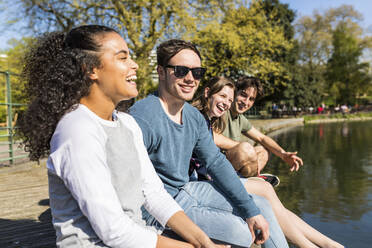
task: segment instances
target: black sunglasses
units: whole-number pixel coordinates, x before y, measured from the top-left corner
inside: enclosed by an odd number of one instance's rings
[[[200,67],[195,68],[191,68],[184,66],[180,66],[166,65],[166,68],[173,68],[174,70],[174,75],[178,78],[184,78],[188,73],[191,70],[194,79],[199,80],[203,77],[206,71],[206,68]]]

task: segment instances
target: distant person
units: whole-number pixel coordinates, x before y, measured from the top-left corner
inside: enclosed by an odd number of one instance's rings
[[[157,49],[157,70],[159,77],[159,84],[158,91],[142,100],[136,102],[130,109],[130,113],[136,120],[142,129],[144,142],[150,157],[158,174],[169,192],[181,206],[192,220],[206,232],[209,237],[231,244],[248,247],[254,242],[260,244],[264,243],[264,247],[289,247],[268,201],[262,197],[248,194],[231,165],[215,145],[205,123],[205,119],[199,111],[186,102],[192,99],[206,69],[201,66],[201,56],[196,46],[183,40],[173,39],[160,44]],[[190,161],[193,151],[205,166],[213,181],[191,182],[189,176]],[[146,219],[148,223],[158,226],[153,217],[149,215]]]
[[[281,105],[278,105],[274,103],[272,107],[273,110],[272,115],[273,118],[281,118],[283,114],[283,110]]]
[[[310,114],[313,114],[314,109],[311,105],[308,109]]]
[[[214,138],[217,146],[224,150],[227,158],[232,164],[237,172],[244,177],[259,176],[268,161],[268,150],[279,157],[290,166],[290,171],[298,171],[303,162],[301,158],[297,156],[297,152],[287,152],[271,138],[253,127],[249,121],[243,114],[253,106],[256,99],[261,96],[263,91],[260,80],[254,77],[242,76],[236,81],[236,88],[237,92],[231,108],[226,115],[226,127],[221,134],[215,134]],[[244,136],[258,143],[258,146],[252,146],[250,143],[242,141],[242,136]]]
[[[317,231],[292,212],[284,207],[281,202],[272,186],[266,182],[256,180],[252,178],[248,178],[243,182],[248,193],[262,196],[269,200],[280,225],[287,239],[297,247],[303,248],[308,247],[341,247],[343,246]],[[214,77],[208,81],[199,97],[192,101],[192,105],[196,107],[202,114],[206,121],[205,123],[210,131],[210,135],[213,136],[213,132],[220,133],[224,130],[225,126],[223,115],[229,110],[234,98],[234,91],[235,87],[230,79],[223,77]],[[199,180],[207,179],[205,175],[206,171],[205,168],[198,158],[194,156],[194,160],[198,163],[192,163],[191,168],[195,170],[200,177]]]
[[[337,105],[334,109],[334,110],[336,113],[340,111],[340,105]]]
[[[273,102],[272,106],[272,110],[274,110],[274,111],[278,109],[278,107],[275,102],[274,104]]]
[[[298,114],[298,108],[294,105],[292,108],[292,109],[293,114],[296,118]]]
[[[283,103],[282,107],[283,115],[288,115],[288,109],[285,103],[284,105]]]
[[[279,108],[276,103],[273,103],[272,106],[272,117],[274,118],[278,118],[279,116]]]
[[[40,38],[26,60],[24,73],[27,84],[28,95],[31,100],[20,127],[26,149],[30,152],[30,159],[37,160],[50,152],[47,163],[49,187],[50,206],[57,237],[57,247],[187,247],[217,247],[185,214],[180,207],[165,190],[150,161],[143,143],[141,130],[131,116],[113,110],[120,101],[136,97],[138,93],[135,82],[138,65],[132,60],[126,41],[114,30],[105,26],[93,25],[75,27],[66,35],[60,32],[47,34]],[[163,226],[167,225],[190,243],[178,241],[160,235],[142,221],[142,207],[148,210]]]
[[[322,106],[318,106],[317,108],[317,112],[318,114],[322,114],[324,109]]]
[[[344,116],[347,112],[348,113],[349,110],[346,104],[342,104],[344,105],[341,105],[340,110],[341,108],[341,112]]]

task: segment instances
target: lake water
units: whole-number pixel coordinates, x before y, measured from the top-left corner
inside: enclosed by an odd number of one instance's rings
[[[355,247],[360,248],[372,248],[372,121],[361,121],[359,122],[352,122],[317,124],[310,124],[305,126],[288,129],[272,136],[280,144],[288,151],[298,151],[299,155],[304,160],[304,165],[299,172],[289,173],[288,166],[279,159],[273,156],[269,162],[267,169],[263,173],[268,172],[278,175],[282,183],[275,189],[284,205],[318,230],[349,248]]]

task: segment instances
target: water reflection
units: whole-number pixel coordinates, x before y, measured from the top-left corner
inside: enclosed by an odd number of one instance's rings
[[[372,121],[354,122],[335,123],[311,125],[290,129],[273,137],[289,151],[298,151],[304,162],[304,167],[298,172],[289,174],[288,166],[279,159],[272,157],[267,172],[280,175],[281,183],[277,190],[279,196],[285,206],[301,216],[317,228],[337,240],[343,241],[349,247],[372,247],[365,241],[372,241],[372,129]]]

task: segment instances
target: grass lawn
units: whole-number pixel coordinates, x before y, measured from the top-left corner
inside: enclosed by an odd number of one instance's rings
[[[304,120],[305,123],[313,120],[326,119],[344,119],[363,118],[372,118],[372,112],[359,112],[355,113],[350,113],[344,114],[340,113],[325,115],[327,114],[323,114],[317,115],[318,114],[311,115],[307,115],[303,116]]]
[[[1,128],[0,131],[0,142],[7,141],[8,141],[8,139],[7,134],[8,136],[7,129],[5,128]]]

